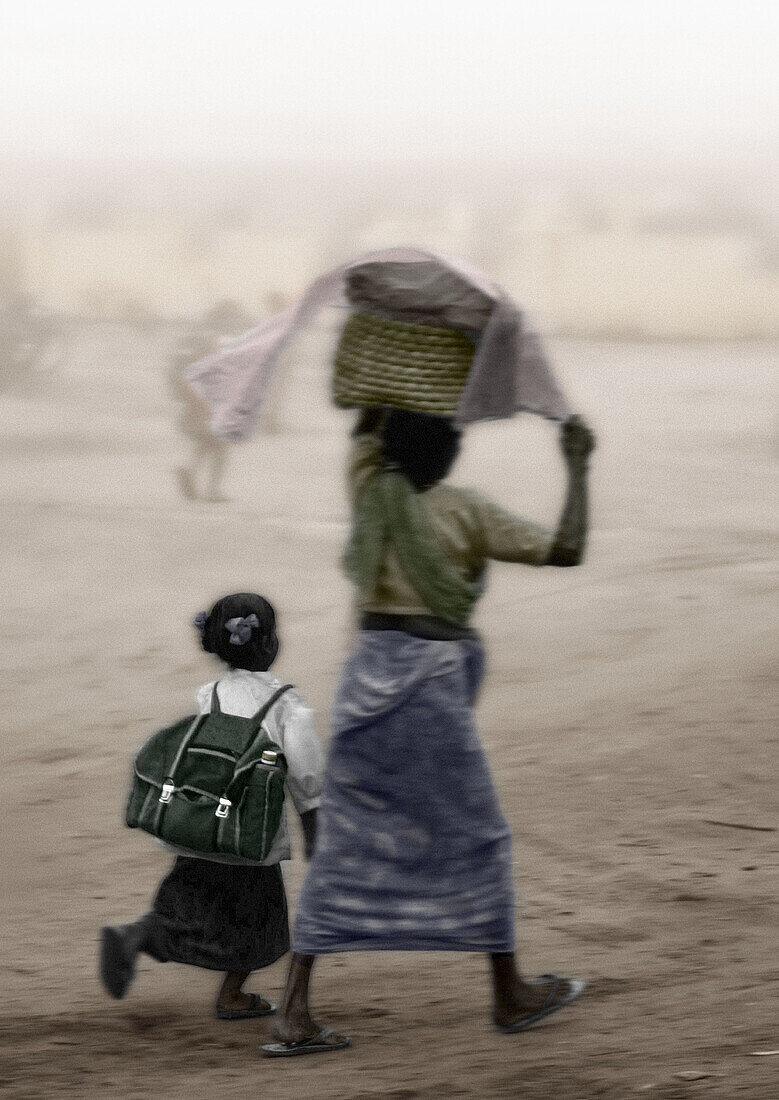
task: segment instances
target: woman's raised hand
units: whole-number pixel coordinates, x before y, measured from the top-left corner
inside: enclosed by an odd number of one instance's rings
[[[595,449],[595,436],[581,416],[574,414],[561,427],[561,447],[567,461],[572,462],[584,460]]]

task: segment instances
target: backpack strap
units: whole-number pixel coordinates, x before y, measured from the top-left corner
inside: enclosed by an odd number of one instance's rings
[[[215,681],[212,690],[210,709],[210,714],[220,714],[222,713],[218,698],[218,694],[217,690],[219,681]]]
[[[280,697],[294,686],[291,684],[286,684],[279,688],[270,698],[257,713],[254,718],[257,726],[256,734],[248,746],[236,762],[235,767],[236,773],[244,767],[251,756],[256,745],[263,735],[262,725],[268,714]]]
[[[240,797],[240,791],[247,782],[248,774],[258,761],[252,758],[257,745],[263,738],[263,729],[262,724],[265,718],[280,697],[294,685],[288,684],[279,688],[255,716],[258,722],[257,732],[248,747],[236,762],[233,777],[222,798],[228,801],[228,806],[224,808],[224,814],[222,815],[217,811],[218,816],[227,816],[230,804]],[[286,767],[286,758],[283,753],[279,751],[277,761],[283,761]],[[220,800],[220,810],[223,809],[222,800]]]

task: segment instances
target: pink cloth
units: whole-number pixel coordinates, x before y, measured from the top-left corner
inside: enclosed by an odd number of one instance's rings
[[[537,334],[523,324],[522,314],[505,292],[485,274],[463,261],[414,248],[394,248],[364,255],[315,279],[298,304],[273,317],[222,348],[186,368],[185,377],[212,409],[211,430],[217,435],[235,442],[248,438],[254,430],[277,358],[289,341],[327,305],[345,305],[345,273],[355,265],[369,261],[435,261],[460,274],[496,303],[480,340],[456,416],[461,424],[488,419],[508,418],[521,409],[555,420],[566,420],[571,411],[554,378]]]

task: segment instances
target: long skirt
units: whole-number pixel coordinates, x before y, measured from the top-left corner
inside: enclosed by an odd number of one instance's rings
[[[271,965],[290,949],[286,896],[280,866],[238,866],[179,856],[159,887],[151,911],[143,919],[147,935],[144,950],[159,961],[170,961],[226,972],[250,971]]]
[[[514,950],[514,914],[510,830],[501,812],[490,772],[474,723],[472,709],[483,672],[483,652],[479,642],[424,640],[398,631],[361,631],[343,670],[335,702],[334,729],[318,821],[317,846],[302,889],[293,936],[294,951],[309,954],[354,950],[455,950],[492,953]]]

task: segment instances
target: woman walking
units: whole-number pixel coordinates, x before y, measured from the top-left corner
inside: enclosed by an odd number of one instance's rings
[[[442,484],[459,450],[460,432],[447,418],[394,409],[365,411],[358,426],[349,469],[353,525],[346,565],[356,589],[361,629],[343,670],[335,702],[334,730],[318,824],[317,846],[300,897],[290,969],[274,1032],[278,1041],[262,1048],[273,1057],[343,1049],[350,1041],[312,1021],[307,992],[316,955],[347,950],[460,950],[490,955],[494,1022],[502,1032],[518,1032],[571,1002],[585,983],[549,975],[527,981],[517,970],[514,947],[511,841],[473,720],[473,706],[483,673],[483,647],[468,623],[490,559],[534,565],[574,566],[582,560],[587,530],[587,461],[595,441],[579,417],[568,418],[560,433],[569,478],[567,496],[557,531],[550,531],[508,513],[479,494]]]

